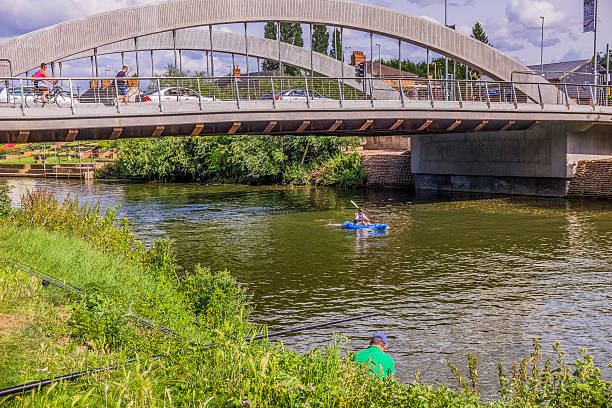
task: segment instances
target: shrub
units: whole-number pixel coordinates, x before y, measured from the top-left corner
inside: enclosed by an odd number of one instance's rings
[[[11,200],[8,194],[11,190],[13,186],[5,185],[0,185],[0,217],[6,216],[12,213],[12,209],[11,204]]]
[[[207,323],[216,327],[222,324],[224,320],[231,320],[242,314],[247,300],[246,292],[226,270],[212,273],[209,268],[203,268],[198,265],[192,273],[184,278],[181,288],[187,301],[196,315],[200,316],[204,315]]]
[[[325,161],[312,172],[308,178],[311,184],[322,186],[326,186],[337,185],[343,187],[355,187],[365,185],[367,175],[361,163],[361,158],[359,154],[355,153],[348,155],[339,153],[331,159]]]

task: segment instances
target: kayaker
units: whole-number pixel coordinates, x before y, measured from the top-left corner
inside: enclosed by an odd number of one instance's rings
[[[357,353],[353,356],[353,360],[359,363],[368,363],[374,374],[382,378],[388,378],[393,379],[395,374],[394,359],[385,352],[388,346],[387,341],[387,336],[381,332],[375,332],[370,341],[370,345],[368,348]]]
[[[358,209],[358,212],[354,214],[354,222],[355,224],[364,225],[370,225],[371,223],[370,219],[364,214],[362,209]]]

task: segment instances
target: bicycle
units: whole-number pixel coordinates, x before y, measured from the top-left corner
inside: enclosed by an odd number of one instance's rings
[[[45,103],[42,99],[42,90],[35,86],[30,92],[26,93],[25,98],[25,105],[29,108],[34,106],[38,106],[40,104],[42,108],[47,104],[55,103],[58,107],[62,108],[66,108],[71,106],[71,102],[70,97],[66,96],[63,89],[60,85],[56,83],[47,96],[47,100]]]

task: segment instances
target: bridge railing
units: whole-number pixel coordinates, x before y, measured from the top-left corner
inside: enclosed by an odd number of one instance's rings
[[[267,102],[273,110],[282,106],[301,105],[307,108],[321,106],[343,108],[355,101],[367,101],[373,108],[385,102],[393,101],[402,107],[409,108],[416,103],[424,103],[434,108],[444,102],[455,103],[460,108],[469,103],[478,103],[480,107],[491,108],[502,103],[517,109],[523,105],[562,106],[569,109],[577,105],[587,105],[593,108],[612,105],[611,92],[612,86],[585,84],[556,84],[546,83],[429,79],[402,77],[371,77],[265,76],[245,76],[201,77],[133,77],[125,78],[70,77],[52,78],[44,80],[22,77],[0,77],[0,83],[5,85],[0,92],[0,107],[20,109],[22,115],[48,105],[69,109],[75,115],[87,104],[97,104],[115,108],[117,115],[125,110],[126,103],[152,107],[162,112],[167,108],[179,105],[183,111],[208,109],[218,104],[240,109],[247,103],[254,101]],[[45,86],[51,90],[48,103],[42,104],[42,94]]]

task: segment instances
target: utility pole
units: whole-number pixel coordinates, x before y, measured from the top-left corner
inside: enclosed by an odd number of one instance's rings
[[[381,45],[377,43],[376,45],[378,48],[378,55],[379,73],[379,78],[383,77],[382,76],[381,71],[382,64],[381,63]]]
[[[609,85],[610,83],[610,51],[609,44],[607,44],[606,49],[606,85]]]
[[[541,16],[540,15],[541,21],[541,76],[544,76],[543,63],[543,56],[544,38],[544,23],[545,17]]]
[[[448,18],[447,20],[448,14],[448,2],[449,1],[445,0],[444,23],[446,28],[448,28]],[[448,79],[448,59],[445,55],[445,79]]]
[[[598,4],[597,0],[595,0],[594,11],[594,44],[593,67],[593,84],[597,85],[597,30],[597,18]]]

